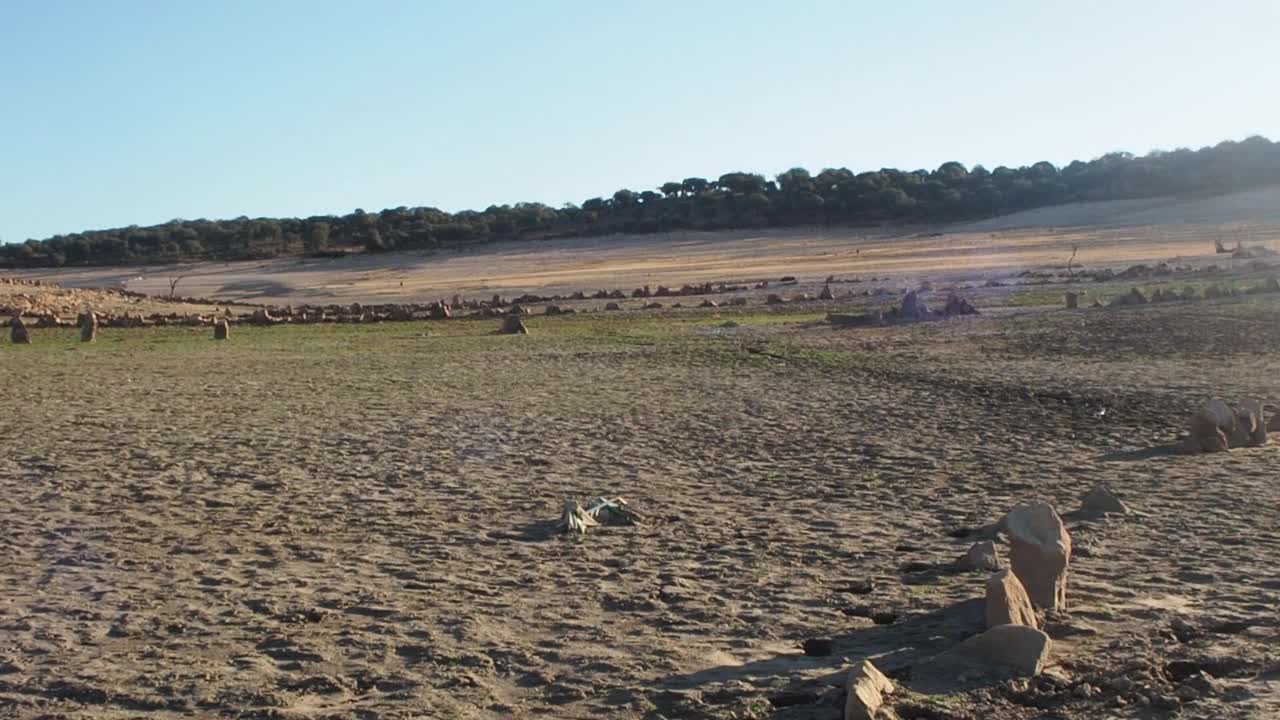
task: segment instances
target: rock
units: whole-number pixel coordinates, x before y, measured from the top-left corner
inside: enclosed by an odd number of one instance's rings
[[[748,304],[747,298],[739,296],[730,299],[729,304],[733,306],[744,306]]]
[[[950,653],[955,656],[978,659],[991,664],[1011,668],[1025,676],[1033,676],[1040,673],[1048,659],[1051,641],[1048,635],[1034,627],[1018,624],[1006,624],[993,627],[958,644]]]
[[[1045,503],[1036,503],[1018,507],[1008,513],[999,525],[1010,537],[1010,564],[1014,573],[1022,583],[1032,601],[1038,606],[1047,610],[1065,609],[1066,599],[1067,568],[1071,552],[1071,541],[1063,522],[1051,506]]]
[[[16,314],[12,317],[11,326],[11,342],[14,344],[31,344],[29,332],[20,314]]]
[[[993,541],[983,541],[974,544],[967,552],[955,561],[955,568],[962,571],[994,571],[1002,568]]]
[[[81,342],[93,342],[96,338],[98,323],[96,315],[89,309],[79,315],[78,322],[81,332]]]
[[[1110,306],[1114,307],[1118,306],[1137,305],[1147,304],[1148,299],[1139,289],[1135,287],[1130,292],[1112,299]]]
[[[610,302],[606,304],[605,309],[607,311],[620,311],[622,308],[620,304],[616,302]]]
[[[1064,297],[1065,299],[1065,307],[1068,309],[1078,309],[1078,301],[1079,297],[1077,293],[1067,292]]]
[[[893,683],[868,660],[864,660],[850,672],[847,684],[847,695],[844,716],[845,720],[884,720],[893,716],[884,706],[885,700],[884,696],[893,693],[895,689]]]
[[[1228,438],[1236,432],[1236,414],[1225,401],[1215,398],[1202,405],[1191,417],[1188,424],[1189,435],[1183,446],[1185,450],[1195,452],[1219,452],[1228,450],[1230,446]]]
[[[785,301],[780,294],[769,294],[766,299],[766,303],[769,305],[774,305],[783,304]]]
[[[818,299],[826,301],[835,299],[834,293],[833,293],[829,284],[826,284],[818,295]]]
[[[517,314],[507,315],[499,331],[500,334],[528,334],[528,329]]]
[[[989,578],[986,584],[985,616],[988,628],[1009,624],[1022,625],[1038,629],[1038,624],[1032,604],[1022,584],[1010,570],[1006,569],[996,573]]]
[[[259,308],[254,311],[251,320],[251,322],[256,325],[265,325],[274,324],[277,320],[266,308]]]
[[[642,307],[645,309],[659,309],[663,308],[663,304],[655,301],[647,303]]]
[[[554,316],[563,314],[563,311],[561,307],[557,305],[552,304],[546,306],[544,314],[550,316]]]
[[[1104,485],[1098,485],[1086,494],[1082,500],[1081,510],[1088,514],[1102,514],[1106,513],[1125,514],[1130,512],[1129,508],[1120,500]]]
[[[227,340],[229,337],[229,323],[225,318],[215,321],[214,326],[214,340]]]

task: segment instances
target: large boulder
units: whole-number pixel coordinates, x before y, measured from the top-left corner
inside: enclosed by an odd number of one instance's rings
[[[986,583],[985,615],[988,628],[1008,624],[1023,625],[1036,628],[1038,624],[1032,603],[1019,579],[1010,570],[1006,569],[993,574]]]
[[[1042,631],[1030,626],[1017,624],[1006,624],[993,627],[958,644],[949,654],[959,658],[969,658],[991,664],[1009,668],[1021,675],[1032,676],[1039,674],[1047,663],[1051,642],[1049,636]]]
[[[885,705],[885,695],[892,694],[895,688],[891,680],[882,673],[868,660],[863,660],[850,673],[847,683],[847,696],[844,716],[845,720],[886,720],[894,716]]]
[[[1000,527],[1008,535],[1010,543],[1010,564],[1013,572],[1021,582],[1033,603],[1047,610],[1065,609],[1066,599],[1067,571],[1071,553],[1071,540],[1064,524],[1054,509],[1046,503],[1034,503],[1018,507],[1008,513],[1000,523]]]

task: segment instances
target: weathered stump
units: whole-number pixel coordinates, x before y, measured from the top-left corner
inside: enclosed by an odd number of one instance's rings
[[[82,342],[92,342],[96,339],[96,335],[98,326],[98,321],[95,313],[89,309],[80,314],[78,318],[78,324],[80,328],[80,337]]]
[[[500,334],[528,334],[528,330],[519,315],[512,314],[506,317],[499,331]]]
[[[214,340],[227,340],[229,337],[229,329],[230,325],[226,319],[220,319],[214,322]]]
[[[1067,292],[1065,295],[1065,305],[1067,309],[1078,309],[1078,294],[1073,292]]]
[[[29,332],[20,314],[15,314],[12,319],[11,324],[11,341],[15,344],[31,344]]]

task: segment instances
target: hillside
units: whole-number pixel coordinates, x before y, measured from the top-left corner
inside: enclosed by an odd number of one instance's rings
[[[1029,269],[1062,269],[1075,247],[1077,267],[1114,267],[1169,261],[1209,263],[1230,262],[1215,254],[1213,243],[1263,245],[1280,251],[1280,187],[1204,199],[1078,204],[1007,216],[1002,229],[992,221],[864,231],[822,227],[619,235],[526,242],[506,241],[453,250],[364,253],[336,259],[296,258],[174,265],[26,270],[17,274],[74,287],[113,287],[153,295],[167,295],[170,279],[181,276],[177,294],[233,301],[276,304],[419,302],[460,295],[482,299],[493,294],[554,293],[710,282],[743,282],[789,275],[816,281],[833,274],[843,278],[882,278],[898,284],[929,278],[971,281],[1001,278]]]
[[[762,230],[819,225],[845,228],[980,220],[1040,209],[1052,214],[1056,206],[1175,197],[1209,197],[1280,184],[1280,145],[1256,135],[1238,143],[1229,141],[1195,151],[1184,149],[1138,156],[1115,152],[1088,162],[1075,161],[1060,169],[1047,161],[1020,168],[971,168],[949,161],[932,171],[887,169],[857,173],[844,168],[828,168],[814,175],[802,168],[792,168],[768,180],[758,173],[730,172],[712,180],[694,177],[639,191],[626,189],[557,209],[540,203],[519,203],[451,214],[431,207],[401,207],[368,214],[361,209],[344,216],[210,220],[176,220],[157,226],[88,231],[0,247],[0,267],[18,268],[176,263],[203,260],[261,260],[280,257],[341,255],[350,251],[443,250],[494,242],[718,230]]]

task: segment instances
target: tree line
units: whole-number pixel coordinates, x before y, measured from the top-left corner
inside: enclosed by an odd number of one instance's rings
[[[731,172],[714,179],[693,177],[640,191],[628,189],[557,208],[539,203],[519,203],[451,213],[430,207],[398,207],[371,214],[359,209],[349,215],[283,219],[175,220],[160,225],[80,232],[0,246],[0,266],[14,268],[257,259],[291,255],[335,255],[359,248],[372,252],[458,247],[487,241],[693,230],[780,227],[816,224],[868,225],[889,222],[931,222],[976,219],[1055,204],[1187,194],[1218,194],[1280,182],[1280,144],[1258,136],[1195,150],[1158,151],[1141,156],[1118,152],[1059,168],[1047,161],[1020,168],[967,168],[959,162],[946,162],[933,171],[885,169],[856,173],[844,168],[829,168],[815,174],[797,167],[769,179],[757,173]]]

